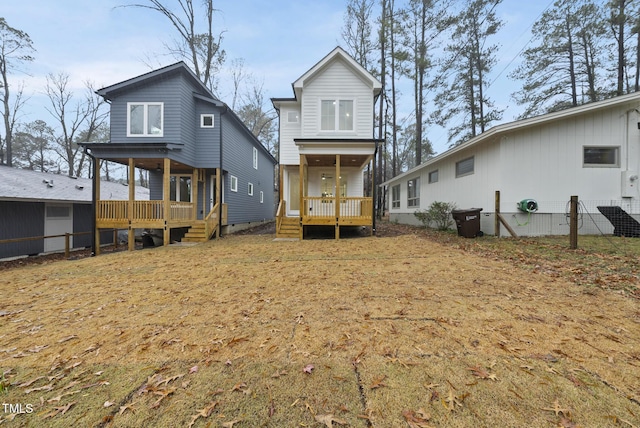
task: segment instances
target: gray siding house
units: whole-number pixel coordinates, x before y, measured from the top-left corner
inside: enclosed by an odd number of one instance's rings
[[[99,90],[96,92],[111,104],[111,127],[110,142],[83,144],[96,163],[103,159],[129,166],[130,198],[120,201],[96,200],[96,231],[104,228],[153,229],[161,231],[165,246],[170,242],[170,236],[183,236],[171,233],[171,228],[186,231],[181,241],[205,241],[217,234],[274,218],[274,176],[276,161],[229,107],[215,97],[182,61]],[[149,171],[150,201],[140,201],[135,199],[135,167]],[[133,233],[129,233],[129,247],[133,249]]]
[[[64,237],[8,242],[3,241],[66,234],[78,234],[70,237],[70,248],[79,248],[91,247],[92,215],[92,180],[84,178],[73,178],[66,176],[19,169],[0,165],[0,259],[20,256],[62,251],[66,248]],[[121,184],[110,182],[101,182],[101,200],[114,200],[126,198],[129,191],[128,187]],[[138,187],[136,191],[136,199],[149,200],[149,189]],[[104,244],[112,243],[113,235],[112,231],[103,231],[101,240]]]

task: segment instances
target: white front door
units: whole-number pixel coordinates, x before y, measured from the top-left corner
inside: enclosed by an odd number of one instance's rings
[[[45,206],[45,221],[44,236],[61,235],[68,233],[73,233],[73,204],[47,204]],[[44,252],[60,251],[65,249],[65,237],[59,237],[57,238],[48,238],[44,240]],[[70,248],[73,248],[73,237],[70,237]]]

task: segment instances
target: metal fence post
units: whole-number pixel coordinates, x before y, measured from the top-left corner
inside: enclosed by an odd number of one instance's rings
[[[571,196],[570,203],[570,249],[578,249],[578,196]]]

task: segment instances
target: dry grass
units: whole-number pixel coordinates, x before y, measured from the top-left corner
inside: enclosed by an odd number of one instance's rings
[[[406,427],[640,426],[640,302],[632,293],[574,284],[565,277],[531,265],[517,266],[517,259],[503,261],[495,250],[481,251],[474,242],[445,245],[417,232],[393,237],[276,242],[272,235],[228,237],[193,247],[162,248],[3,270],[2,275],[0,316],[0,402],[33,406],[32,413],[12,414],[0,408],[0,422],[10,426],[157,426],[295,427],[299,426]]]

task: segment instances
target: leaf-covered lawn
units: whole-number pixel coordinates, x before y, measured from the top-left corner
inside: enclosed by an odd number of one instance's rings
[[[0,422],[8,426],[300,427],[403,427],[640,426],[640,305],[631,276],[624,287],[585,286],[552,268],[542,261],[531,264],[502,256],[489,240],[463,241],[449,236],[438,242],[428,235],[411,229],[406,235],[294,242],[275,242],[272,235],[230,236],[198,246],[159,248],[3,270],[0,307]]]

